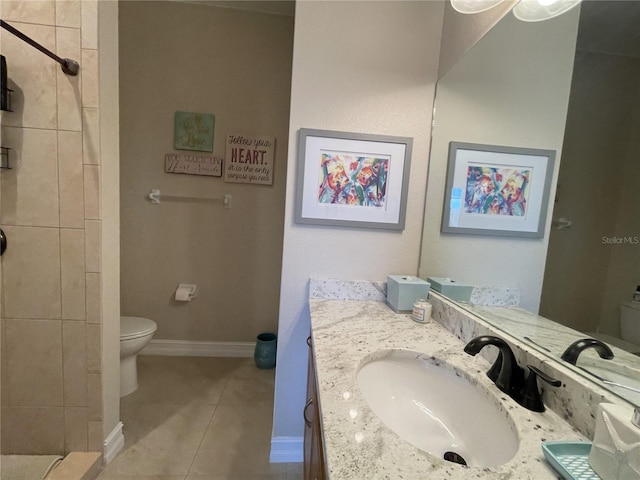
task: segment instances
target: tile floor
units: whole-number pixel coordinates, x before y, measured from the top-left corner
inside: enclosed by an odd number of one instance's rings
[[[302,463],[269,463],[270,441],[272,426],[274,379],[275,370],[259,370],[250,358],[140,356],[138,360],[139,390],[121,399],[121,418],[124,425],[125,448],[99,475],[98,480],[303,480]]]

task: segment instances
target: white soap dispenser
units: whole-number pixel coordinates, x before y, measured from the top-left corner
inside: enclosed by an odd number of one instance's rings
[[[588,461],[593,470],[603,479],[620,480],[640,480],[640,411],[637,407],[632,411],[630,406],[602,403],[599,404],[594,438]]]

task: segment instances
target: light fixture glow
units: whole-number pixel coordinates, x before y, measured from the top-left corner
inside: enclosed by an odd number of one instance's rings
[[[514,16],[520,20],[528,22],[535,22],[542,21],[553,18],[564,13],[578,5],[581,0],[520,0],[516,6],[512,10]]]
[[[503,2],[505,0],[450,0],[451,5],[457,12],[465,14],[471,14],[483,12],[490,9]]]

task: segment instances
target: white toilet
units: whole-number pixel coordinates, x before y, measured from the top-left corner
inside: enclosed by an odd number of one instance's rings
[[[122,397],[134,392],[138,388],[137,373],[137,354],[150,342],[157,327],[155,322],[146,318],[130,316],[122,316],[120,321],[120,396]]]
[[[625,302],[620,307],[620,321],[621,335],[622,339],[632,345],[631,353],[640,354],[640,302]]]
[[[619,317],[621,338],[614,337],[606,334],[598,333],[593,334],[593,336],[609,344],[640,356],[640,302],[626,302],[620,305]]]

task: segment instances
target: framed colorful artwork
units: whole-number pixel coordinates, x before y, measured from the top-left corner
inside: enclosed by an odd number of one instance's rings
[[[412,138],[308,129],[300,129],[299,134],[297,183],[295,221],[302,224],[400,230],[404,230],[412,144]]]
[[[178,150],[184,150],[213,152],[214,130],[215,118],[213,114],[176,111],[174,119],[174,148]]]
[[[452,233],[539,238],[543,237],[556,151],[550,150],[450,142],[446,187],[441,232]]]

